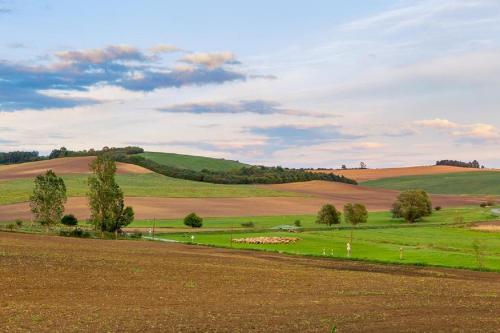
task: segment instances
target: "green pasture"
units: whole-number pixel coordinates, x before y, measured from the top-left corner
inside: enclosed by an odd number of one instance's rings
[[[216,184],[172,178],[157,174],[153,173],[149,174],[124,174],[116,175],[116,179],[126,196],[139,197],[168,197],[191,198],[214,197],[268,197],[303,196],[296,193],[266,189],[250,185],[234,185]],[[25,179],[5,180],[0,182],[0,204],[8,204],[27,201],[31,193],[34,180],[30,178]],[[67,187],[68,196],[85,196],[88,189],[87,180],[89,175],[67,175],[62,177]]]
[[[186,155],[170,153],[152,152],[146,152],[139,155],[163,165],[184,169],[188,169],[198,171],[205,169],[213,171],[227,171],[235,169],[239,169],[248,165],[232,160],[220,159],[198,156]]]
[[[407,176],[388,178],[363,182],[362,185],[372,187],[377,187],[397,190],[418,189],[422,189],[430,193],[439,194],[459,194],[482,195],[500,195],[500,172],[490,171],[472,172],[430,175]]]
[[[442,226],[424,226],[405,228],[359,229],[353,231],[352,259],[389,263],[442,266],[447,267],[500,271],[500,238],[498,233],[493,233],[474,231],[465,226],[460,227]],[[194,234],[194,242],[198,244],[225,247],[271,251],[300,255],[322,256],[338,258],[347,258],[346,246],[352,231],[334,229],[330,231],[309,231],[300,233],[278,232],[237,233],[212,233]],[[272,245],[231,243],[231,239],[251,237],[256,236],[266,236],[297,237],[301,239],[297,243]],[[191,233],[182,234],[165,234],[158,237],[185,242],[191,242]],[[400,248],[403,248],[403,259],[400,259]],[[477,244],[477,252],[473,247]]]

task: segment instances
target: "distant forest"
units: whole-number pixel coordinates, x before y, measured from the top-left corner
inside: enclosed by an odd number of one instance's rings
[[[436,165],[440,165],[451,166],[467,168],[484,168],[484,166],[480,166],[479,161],[475,160],[471,162],[466,162],[455,160],[441,160],[436,162]]]
[[[68,157],[91,156],[95,156],[101,153],[108,152],[128,154],[136,154],[145,152],[142,148],[130,146],[128,147],[119,148],[113,147],[105,147],[100,150],[91,149],[87,150],[77,151],[68,150],[67,148],[63,147],[54,150],[47,156],[40,156],[38,151],[33,151],[30,152],[26,151],[0,152],[0,165],[21,163],[53,159],[57,158]]]

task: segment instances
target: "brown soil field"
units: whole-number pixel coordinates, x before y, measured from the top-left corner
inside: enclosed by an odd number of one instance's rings
[[[61,175],[76,174],[89,173],[89,163],[95,159],[95,157],[90,156],[88,157],[80,157],[62,158],[50,160],[0,166],[0,180],[20,178],[32,178],[50,169],[52,169],[56,174]],[[128,173],[151,173],[152,171],[135,165],[123,163],[117,163],[117,173],[123,174]]]
[[[242,251],[146,241],[106,241],[11,233],[0,233],[0,332],[212,332],[330,332],[335,324],[338,332],[495,332],[500,326],[500,274],[459,270],[370,264],[360,262],[305,258],[252,251]]]
[[[380,211],[389,209],[399,192],[391,190],[378,189],[333,182],[311,181],[311,182],[271,185],[262,185],[262,187],[288,191],[294,191],[310,195],[310,197],[266,197],[244,198],[172,198],[130,197],[126,198],[126,203],[134,207],[137,219],[168,218],[180,218],[194,211],[198,214],[205,217],[285,215],[315,214],[324,203],[331,203],[340,207],[349,202],[360,202],[365,204],[370,211]],[[439,195],[432,195],[433,203],[444,208],[471,205],[477,205],[486,198],[478,197]],[[30,219],[31,215],[28,203],[19,203],[0,206],[0,221],[13,220],[17,218]],[[81,219],[88,217],[87,199],[82,197],[69,198],[66,208],[66,213],[73,213]]]
[[[480,231],[495,232],[500,232],[500,221],[490,221],[492,222],[487,222],[477,223],[472,226],[471,229]]]
[[[329,170],[315,170],[311,172],[328,173],[334,173],[340,175],[344,175],[345,177],[353,179],[359,182],[378,179],[405,176],[425,175],[436,174],[471,172],[492,171],[499,171],[496,169],[482,169],[464,168],[449,166],[417,166],[413,167],[388,168],[374,169],[363,169],[341,170],[337,170],[333,169]]]

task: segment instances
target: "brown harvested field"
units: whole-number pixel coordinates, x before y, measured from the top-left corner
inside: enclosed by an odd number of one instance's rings
[[[261,197],[239,198],[165,198],[143,197],[126,197],[126,203],[134,207],[137,219],[168,218],[180,218],[194,211],[205,217],[246,216],[285,215],[304,214],[316,214],[321,204],[332,203],[340,207],[349,202],[360,202],[366,204],[367,208],[372,211],[389,210],[399,191],[371,188],[340,183],[320,181],[311,181],[311,182],[271,185],[261,185],[261,187],[307,194],[310,197]],[[439,195],[432,195],[433,204],[445,207],[455,207],[469,205],[476,205],[485,200],[485,198],[478,197]],[[13,220],[17,218],[26,219],[31,218],[28,203],[19,203],[0,206],[0,221]],[[75,214],[82,219],[88,217],[87,199],[81,197],[69,198],[66,208],[66,212]]]
[[[0,180],[3,180],[19,178],[32,178],[44,172],[49,169],[51,169],[59,175],[78,174],[89,173],[89,163],[96,158],[92,156],[86,157],[75,157],[54,159],[50,160],[0,166]],[[152,171],[135,165],[123,163],[117,163],[117,173],[123,174],[128,173],[151,173]]]
[[[493,221],[489,222],[476,223],[470,228],[472,229],[480,231],[495,232],[500,232],[500,221]]]
[[[360,182],[371,180],[404,176],[428,175],[435,174],[460,173],[465,172],[497,171],[497,169],[484,169],[464,168],[449,166],[416,166],[414,167],[386,168],[378,169],[361,169],[339,170],[332,169],[330,170],[315,170],[311,172],[328,173],[334,173],[340,175],[344,175],[345,177],[353,179]]]
[[[285,256],[276,254],[140,241],[105,241],[10,233],[0,233],[0,273],[3,279],[0,288],[0,332],[279,332],[330,332],[334,324],[339,332],[495,332],[500,326],[500,274],[447,269],[397,266]]]

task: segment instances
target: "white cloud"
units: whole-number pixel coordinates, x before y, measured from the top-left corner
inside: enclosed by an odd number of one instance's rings
[[[183,56],[180,61],[190,64],[197,65],[202,65],[208,68],[212,69],[220,67],[225,64],[231,64],[238,63],[235,56],[232,52],[216,52],[212,53],[204,52],[198,53],[190,53]]]
[[[450,129],[459,127],[460,125],[454,122],[448,121],[450,120],[437,118],[435,119],[417,121],[416,124],[425,127],[439,129]]]

